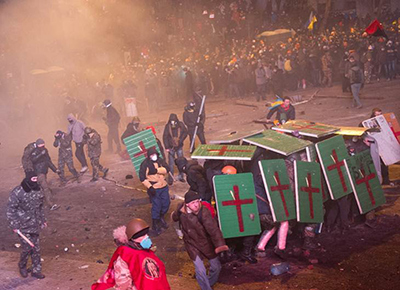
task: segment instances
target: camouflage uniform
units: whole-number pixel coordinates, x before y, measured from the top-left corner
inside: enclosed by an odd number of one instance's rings
[[[34,171],[33,164],[31,159],[31,155],[35,148],[36,148],[36,144],[35,142],[31,142],[33,143],[29,143],[24,149],[24,152],[22,157],[21,160],[23,168],[25,172]]]
[[[106,169],[101,165],[99,161],[101,154],[101,136],[93,129],[92,128],[92,132],[93,134],[91,138],[88,133],[84,135],[84,140],[88,147],[88,157],[90,158],[92,167],[93,169],[93,179],[98,179],[99,175],[98,170],[102,171],[104,173]]]
[[[19,269],[25,269],[28,261],[29,255],[31,255],[32,263],[32,273],[40,273],[42,268],[40,255],[39,234],[40,229],[46,221],[44,215],[43,204],[44,196],[41,190],[32,190],[27,192],[22,185],[15,187],[10,194],[6,213],[10,228],[15,229],[19,229],[35,246],[33,249],[24,239],[20,238],[22,250],[19,263]]]
[[[50,168],[53,172],[57,173],[57,169],[52,162],[47,149],[43,147],[38,147],[34,149],[31,155],[31,158],[35,172],[37,173],[38,181],[41,187],[45,197],[46,202],[50,208],[54,205],[53,198],[53,194],[47,182],[47,178],[48,168]]]
[[[71,145],[72,140],[72,136],[73,135],[69,134],[67,135],[63,135],[63,137],[55,138],[53,145],[55,148],[59,147],[58,156],[58,168],[60,172],[59,175],[62,181],[66,181],[64,168],[66,163],[69,170],[73,175],[76,179],[77,178],[79,177],[78,173],[74,167],[73,162],[72,146]]]

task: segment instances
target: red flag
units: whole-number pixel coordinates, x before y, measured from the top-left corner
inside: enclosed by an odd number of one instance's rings
[[[376,36],[378,37],[382,36],[386,38],[388,38],[384,30],[382,23],[381,23],[376,19],[366,28],[365,32],[366,31],[368,35]]]

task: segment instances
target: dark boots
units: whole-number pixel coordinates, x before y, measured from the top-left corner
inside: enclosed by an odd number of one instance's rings
[[[252,256],[252,249],[253,248],[244,246],[242,251],[240,252],[239,256],[242,261],[246,261],[250,263],[250,264],[254,264],[257,263],[257,259]]]
[[[149,235],[150,237],[154,237],[159,236],[162,232],[161,225],[161,221],[158,219],[153,219],[152,222],[152,227],[149,231]]]
[[[19,270],[20,274],[23,278],[27,278],[28,276],[28,270],[25,268],[20,268]]]
[[[168,229],[169,226],[168,225],[166,221],[165,220],[164,216],[162,216],[160,220],[160,224],[163,229]]]

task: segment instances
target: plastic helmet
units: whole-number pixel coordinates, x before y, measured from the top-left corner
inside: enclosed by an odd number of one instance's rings
[[[126,225],[126,234],[128,238],[128,240],[132,238],[135,235],[144,230],[149,228],[149,226],[144,220],[137,218],[133,219]]]
[[[93,129],[90,127],[85,127],[84,132],[85,134],[89,134],[93,132]]]
[[[237,173],[237,169],[233,166],[232,165],[228,165],[222,168],[222,173],[227,175],[230,174],[235,174]]]
[[[146,130],[149,129],[151,129],[154,135],[156,135],[156,131],[154,127],[152,126],[148,126],[147,125]]]
[[[135,123],[139,124],[140,122],[140,118],[138,116],[134,116],[132,119],[132,123],[134,123],[135,125]]]

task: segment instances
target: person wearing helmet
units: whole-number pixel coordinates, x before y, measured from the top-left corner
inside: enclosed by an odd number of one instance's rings
[[[119,139],[119,135],[118,128],[120,120],[120,116],[116,109],[112,106],[112,102],[108,99],[107,99],[103,101],[103,107],[107,110],[107,114],[105,118],[103,118],[106,123],[108,127],[108,136],[107,134],[108,147],[107,151],[111,153],[113,152],[113,143],[114,141],[117,147],[117,153],[121,151],[121,145]]]
[[[237,170],[234,166],[230,165],[227,165],[223,167],[222,170],[222,174],[227,175],[233,174],[237,174]]]
[[[201,197],[199,193],[189,190],[185,195],[184,202],[178,204],[177,208],[172,214],[172,219],[176,222],[180,223],[183,234],[183,238],[187,252],[195,267],[196,279],[199,285],[202,290],[211,290],[213,285],[217,282],[221,268],[221,264],[218,255],[225,256],[229,251],[217,222],[212,216],[210,211],[204,208],[201,202]],[[210,267],[208,276],[203,262],[206,258],[209,261]]]
[[[162,228],[167,229],[168,225],[163,216],[168,212],[170,204],[169,188],[165,178],[169,172],[169,166],[159,155],[155,147],[150,147],[147,152],[147,156],[140,165],[139,178],[142,183],[146,188],[152,204],[151,212],[152,220],[152,229],[150,233],[153,236],[159,236],[162,232]]]
[[[34,171],[33,164],[31,159],[31,155],[35,148],[37,148],[37,146],[36,142],[32,142],[28,144],[24,149],[23,155],[21,159],[22,166],[24,170],[25,174],[26,174],[31,171]]]
[[[84,141],[87,145],[88,147],[88,155],[91,161],[91,163],[93,171],[91,182],[95,182],[98,180],[99,176],[99,170],[103,172],[103,178],[105,178],[109,170],[109,169],[102,166],[99,161],[100,160],[101,152],[101,137],[96,130],[95,130],[90,127],[86,127],[84,130],[85,135],[84,136]]]
[[[112,288],[117,289],[126,289],[149,290],[153,289],[162,290],[171,290],[167,278],[164,264],[155,254],[151,249],[152,242],[148,234],[149,230],[149,226],[143,219],[135,218],[130,221],[126,226],[121,226],[113,231],[114,240],[118,246],[111,259],[108,267],[104,275],[95,283],[91,287],[92,290],[100,290]]]
[[[183,117],[183,121],[186,126],[187,127],[190,141],[191,144],[193,139],[197,136],[194,136],[195,131],[195,127],[198,126],[197,133],[197,135],[201,143],[202,144],[206,144],[206,142],[204,132],[204,126],[205,118],[204,109],[200,117],[200,121],[198,124],[197,121],[198,117],[200,108],[200,103],[198,106],[194,101],[190,101],[184,109]]]
[[[174,173],[175,158],[183,157],[183,148],[184,142],[187,136],[187,129],[183,122],[179,121],[177,115],[172,113],[169,117],[168,121],[164,128],[163,139],[164,146],[168,155],[168,159],[169,163],[170,171],[173,176]],[[178,177],[181,182],[184,182],[183,174],[180,172]]]
[[[36,147],[31,154],[30,158],[32,162],[34,171],[37,174],[38,182],[44,194],[46,202],[50,209],[51,210],[56,210],[60,206],[54,203],[54,196],[52,191],[47,181],[47,176],[49,167],[54,173],[60,174],[60,172],[53,163],[46,147],[44,140],[39,138],[36,142]]]
[[[64,167],[66,163],[69,170],[73,175],[79,183],[79,175],[75,168],[74,169],[71,141],[72,143],[72,138],[71,134],[66,134],[60,130],[58,130],[55,135],[55,139],[53,143],[53,147],[59,148],[58,155],[58,168],[60,172],[59,175],[62,183],[66,183]]]

